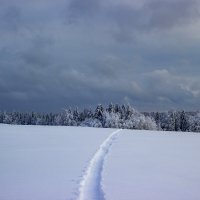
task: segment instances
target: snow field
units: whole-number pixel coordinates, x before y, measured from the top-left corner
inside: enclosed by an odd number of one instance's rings
[[[110,200],[196,200],[200,200],[200,158],[199,154],[200,150],[200,134],[196,133],[158,132],[154,131],[121,130],[120,132],[115,129],[87,128],[77,127],[32,126],[26,126],[4,125],[0,125],[0,200]]]
[[[102,182],[105,195],[105,199],[110,200],[191,200],[200,200],[200,194],[200,134],[190,133],[165,132],[143,131],[137,131],[123,130],[120,136],[110,150],[104,164],[103,178]]]
[[[0,200],[67,200],[77,198],[79,185],[82,178],[85,168],[96,151],[101,144],[113,131],[108,129],[83,128],[71,127],[34,126],[33,126],[0,125]]]
[[[117,138],[121,130],[116,130],[118,131],[115,131],[103,142],[94,156],[91,160],[89,164],[85,174],[83,177],[83,179],[80,184],[79,195],[78,200],[86,200],[91,199],[100,200],[104,200],[104,194],[102,190],[102,186],[101,183],[104,160],[109,151],[111,146],[113,143]]]

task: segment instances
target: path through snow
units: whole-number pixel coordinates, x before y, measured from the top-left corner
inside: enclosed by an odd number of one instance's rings
[[[116,130],[118,131],[113,132],[101,145],[98,150],[93,157],[90,162],[85,173],[81,182],[80,183],[79,193],[78,200],[104,200],[104,194],[102,190],[101,183],[101,179],[102,171],[104,163],[104,160],[111,146],[116,138],[118,137],[119,133],[120,130]]]

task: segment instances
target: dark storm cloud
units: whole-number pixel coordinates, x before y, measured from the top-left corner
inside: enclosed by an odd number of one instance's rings
[[[81,17],[82,19],[83,15],[85,17],[91,17],[97,14],[98,11],[99,13],[101,6],[101,1],[99,0],[83,0],[85,1],[79,0],[72,0],[74,1],[70,1],[69,5],[67,9],[67,10],[69,13],[70,14],[66,16],[72,19],[70,20]]]
[[[199,2],[196,0],[187,1],[189,0],[177,0],[173,1],[169,0],[156,0],[144,1],[143,5],[138,8],[133,5],[129,4],[123,4],[123,2],[117,4],[113,3],[106,3],[105,1],[93,0],[94,1],[88,0],[84,1],[78,0],[71,0],[67,11],[71,14],[67,17],[78,18],[81,20],[85,20],[86,15],[92,17],[88,20],[93,20],[97,16],[101,16],[103,24],[110,21],[118,26],[120,34],[124,34],[124,37],[134,33],[136,31],[147,31],[167,29],[186,24],[195,20],[199,18],[200,14],[199,9]],[[93,22],[96,23],[96,21]]]
[[[198,1],[194,0],[190,0],[190,1],[186,0],[182,0],[170,1],[169,0],[165,1],[154,0],[147,3],[144,7],[142,11],[144,13],[148,16],[149,16],[149,24],[147,24],[151,27],[160,28],[164,28],[164,29],[178,25],[187,23],[193,20],[198,17],[199,17],[198,2]]]
[[[91,106],[98,103],[107,103],[111,102],[125,103],[129,102],[135,104],[140,110],[148,110],[177,108],[198,109],[200,97],[199,78],[200,73],[199,68],[200,62],[198,53],[200,49],[199,37],[200,33],[199,7],[198,1],[178,0],[173,1],[167,0],[122,0],[70,0],[66,1],[38,0],[27,2],[23,0],[12,0],[8,1],[2,0],[0,16],[0,110],[8,109],[37,110],[58,110],[68,106]]]
[[[50,55],[49,54],[49,50],[51,47],[53,43],[54,42],[50,39],[46,38],[42,38],[38,36],[34,38],[33,37],[32,43],[29,49],[22,54],[21,57],[28,66],[33,65],[40,68],[47,67],[50,65],[51,65],[52,60]]]
[[[8,30],[15,31],[19,28],[18,27],[21,23],[21,14],[19,9],[15,6],[10,6],[6,8],[5,9],[4,11],[1,7],[1,17],[0,15],[1,28],[7,29]]]
[[[197,1],[193,0],[192,1],[184,0],[168,1],[153,0],[151,1],[147,1],[141,8],[137,9],[133,7],[129,6],[118,6],[111,11],[111,17],[115,20],[119,27],[118,37],[130,37],[139,32],[144,32],[148,33],[149,31],[156,30],[161,31],[170,29],[176,26],[183,25],[196,19],[199,17],[199,13],[197,9],[196,10]]]

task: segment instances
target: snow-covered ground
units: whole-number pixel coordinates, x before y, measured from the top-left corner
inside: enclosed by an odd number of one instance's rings
[[[190,133],[165,132],[137,131],[131,131],[125,130],[111,148],[104,165],[103,180],[103,188],[105,195],[105,199],[110,200],[200,200],[200,134]]]
[[[0,200],[65,200],[74,199],[78,190],[80,181],[86,167],[93,155],[101,144],[108,136],[112,130],[106,129],[81,128],[71,127],[32,126],[31,126],[0,125]]]
[[[181,200],[200,200],[200,158],[199,154],[200,150],[200,134],[145,131],[107,129],[72,127],[30,126],[0,125],[0,200],[110,200]]]

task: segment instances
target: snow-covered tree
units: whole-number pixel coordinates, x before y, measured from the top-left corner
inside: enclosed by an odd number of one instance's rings
[[[141,113],[136,110],[130,105],[121,105],[111,103],[107,107],[103,107],[100,103],[93,112],[92,109],[83,109],[83,111],[79,111],[77,108],[73,110],[71,109],[65,109],[63,112],[55,114],[53,113],[40,113],[32,112],[28,113],[16,112],[0,112],[0,123],[14,124],[31,125],[52,125],[75,126],[83,126],[98,127],[115,128],[140,129],[174,131],[187,131],[200,132],[200,112],[187,112],[174,111],[158,113]]]
[[[79,126],[88,127],[96,127],[101,128],[102,126],[102,125],[101,121],[95,118],[87,118],[79,124],[81,125]]]
[[[121,128],[121,125],[119,113],[109,112],[111,113],[107,112],[104,112],[103,115],[104,127],[109,128]]]
[[[189,131],[189,123],[188,118],[185,112],[183,110],[180,114],[180,130],[184,132],[187,131]]]

